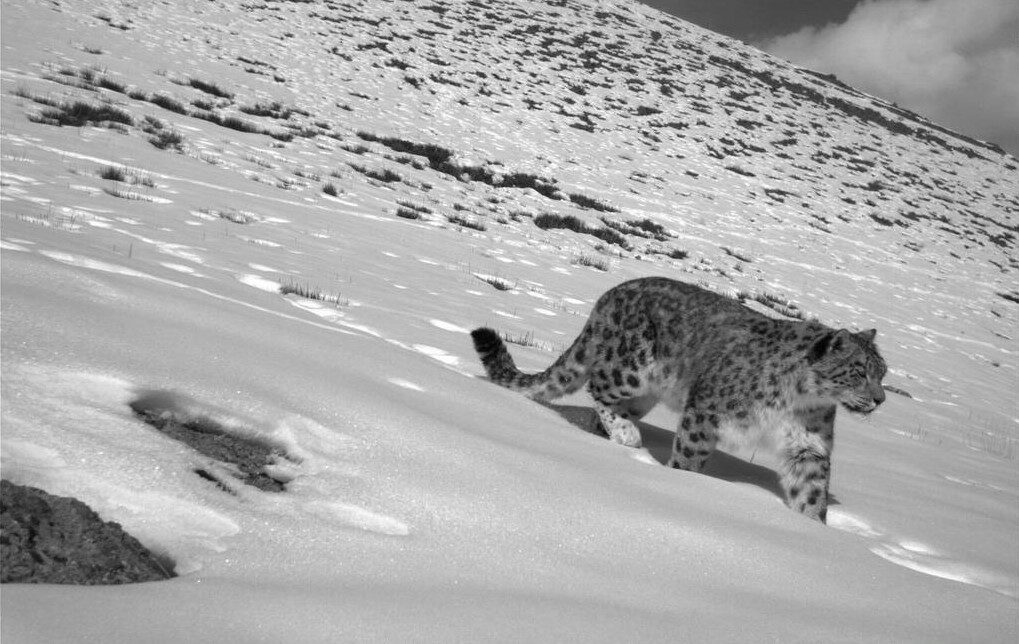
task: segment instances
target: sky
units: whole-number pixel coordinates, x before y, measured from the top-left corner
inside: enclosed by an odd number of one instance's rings
[[[998,144],[1016,156],[1019,152],[1019,1],[1013,0],[757,0],[645,0],[649,4],[704,27],[740,39],[802,66],[837,75],[840,79],[864,91],[906,107],[942,125],[971,136]]]

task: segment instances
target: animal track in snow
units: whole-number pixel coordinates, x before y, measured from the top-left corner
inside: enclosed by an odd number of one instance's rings
[[[1011,597],[1019,597],[1019,580],[1001,574],[978,566],[953,560],[929,545],[914,540],[890,538],[868,548],[871,552],[887,561],[924,574],[977,586]],[[830,527],[853,533],[868,539],[883,539],[888,536],[864,520],[838,508],[830,508],[827,521]]]
[[[827,517],[827,525],[840,530],[853,533],[866,538],[873,538],[881,536],[881,533],[875,530],[868,524],[852,515],[835,508],[830,508]]]
[[[394,536],[407,536],[410,531],[407,525],[397,519],[365,509],[355,505],[329,501],[313,501],[303,504],[304,509],[320,517],[336,521],[347,526],[375,533]]]
[[[870,548],[871,552],[893,563],[925,574],[981,587],[1014,598],[1019,596],[1019,580],[976,566],[952,560],[925,545],[914,542],[903,541],[898,543],[882,543]]]

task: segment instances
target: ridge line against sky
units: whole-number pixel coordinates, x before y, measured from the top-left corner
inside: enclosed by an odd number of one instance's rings
[[[999,145],[1013,155],[1019,155],[1019,0],[641,0],[645,3],[703,27],[748,42],[764,51],[813,70],[833,74],[854,87],[911,110],[947,128]]]

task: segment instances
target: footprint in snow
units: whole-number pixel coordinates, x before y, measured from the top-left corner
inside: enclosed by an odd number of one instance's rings
[[[855,534],[867,538],[874,538],[879,537],[883,534],[876,530],[864,521],[838,508],[829,507],[827,517],[827,526]]]
[[[891,538],[868,548],[871,552],[887,561],[924,574],[977,586],[1014,598],[1019,596],[1019,580],[1001,574],[978,566],[954,560],[930,546],[917,541]],[[826,523],[831,527],[855,534],[868,539],[878,539],[888,536],[862,519],[844,511],[839,508],[830,508]]]
[[[320,517],[337,522],[342,525],[380,534],[394,536],[407,536],[410,531],[408,525],[399,520],[355,505],[328,501],[312,501],[304,504],[304,509]]]
[[[888,561],[921,573],[981,587],[1014,598],[1019,597],[1019,581],[1002,574],[977,566],[952,560],[924,544],[907,541],[901,541],[897,543],[883,543],[870,547],[870,551]]]

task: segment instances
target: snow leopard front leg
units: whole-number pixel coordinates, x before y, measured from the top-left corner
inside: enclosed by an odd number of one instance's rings
[[[782,454],[783,458],[781,484],[786,494],[787,505],[807,516],[825,523],[829,498],[829,487],[831,475],[831,455],[833,447],[833,434],[836,406],[823,406],[794,412],[795,423],[785,438]]]
[[[609,436],[611,440],[624,446],[637,448],[641,447],[642,441],[640,432],[633,421],[621,415],[610,405],[595,398],[594,405],[601,427]]]
[[[601,426],[613,441],[629,447],[640,447],[642,443],[641,434],[635,423],[650,411],[658,401],[658,395],[649,388],[646,374],[634,371],[625,373],[619,368],[604,368],[599,365],[592,370],[588,386],[594,402],[594,408]]]

